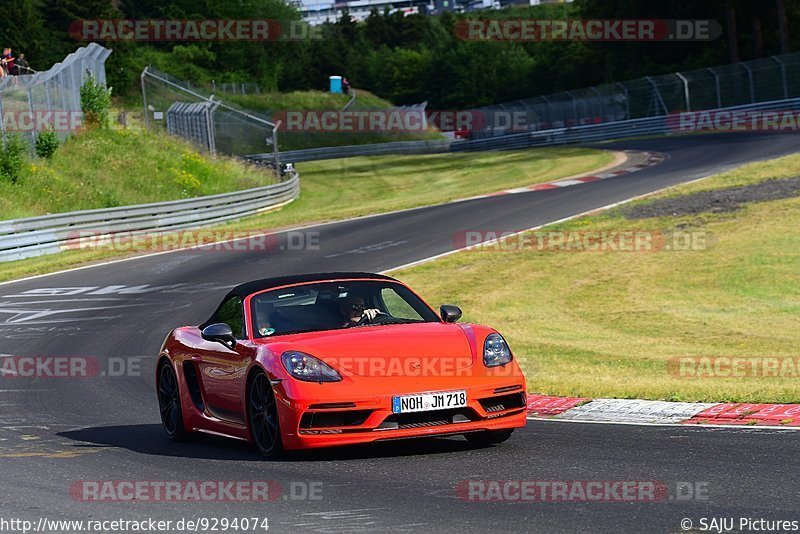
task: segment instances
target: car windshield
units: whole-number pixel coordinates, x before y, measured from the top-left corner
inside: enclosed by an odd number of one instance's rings
[[[261,338],[284,334],[363,327],[377,325],[438,322],[439,318],[433,310],[404,285],[388,281],[349,281],[303,284],[261,293],[251,298],[251,306],[254,337]]]

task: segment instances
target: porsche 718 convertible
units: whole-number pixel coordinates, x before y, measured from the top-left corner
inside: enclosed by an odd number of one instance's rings
[[[285,451],[405,438],[462,434],[470,441],[480,445],[501,443],[526,422],[526,381],[504,338],[491,327],[456,322],[462,313],[456,306],[442,305],[438,314],[408,287],[392,277],[364,273],[329,273],[264,279],[238,285],[227,294],[209,319],[202,325],[178,327],[168,335],[161,349],[156,371],[157,396],[164,430],[175,441],[195,431],[247,440],[264,456],[275,457]]]

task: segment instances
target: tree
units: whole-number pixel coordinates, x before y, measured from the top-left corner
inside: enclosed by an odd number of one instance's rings
[[[776,7],[778,22],[780,36],[781,52],[782,54],[786,54],[790,53],[791,49],[788,24],[788,18],[783,0],[776,0]]]
[[[112,4],[111,0],[43,0],[41,4],[44,22],[48,31],[48,38],[44,48],[43,60],[49,65],[62,60],[68,54],[74,51],[76,47],[87,43],[77,39],[70,34],[70,26],[76,24],[81,20],[106,19],[120,18],[121,14]]]
[[[33,68],[42,69],[48,66],[42,57],[44,46],[47,38],[42,17],[33,0],[6,0],[3,10],[3,15],[0,19],[0,35],[4,36],[3,46],[11,46],[17,54],[21,52],[26,54],[26,58]]]

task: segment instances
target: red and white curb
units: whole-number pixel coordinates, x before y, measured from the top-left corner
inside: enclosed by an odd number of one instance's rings
[[[540,395],[528,395],[528,411],[529,419],[545,418],[557,420],[636,424],[678,424],[751,426],[792,428],[800,431],[800,404],[701,403],[656,401],[620,399],[593,399],[581,397],[559,397]]]
[[[629,155],[638,154],[636,155],[644,156],[644,160],[637,163],[630,161],[619,168],[605,172],[572,178],[569,178],[543,183],[500,191],[486,196],[493,196],[509,194],[513,194],[552,189],[574,186],[605,179],[612,178],[640,170],[655,165],[664,161],[665,157],[663,154],[654,152],[628,151],[624,152]]]

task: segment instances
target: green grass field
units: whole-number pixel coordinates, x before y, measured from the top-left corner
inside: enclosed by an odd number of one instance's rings
[[[301,180],[301,198],[281,208],[221,227],[227,230],[271,230],[316,222],[321,222],[433,204],[497,190],[548,181],[594,170],[609,165],[615,159],[611,152],[571,148],[554,148],[507,152],[458,153],[418,156],[383,156],[331,160],[298,164]],[[104,250],[81,250],[5,263],[0,271],[0,281],[58,270],[90,261],[122,256],[123,253]],[[91,172],[100,174],[109,167],[120,168],[116,162],[99,161]],[[160,175],[156,173],[149,178],[156,181]],[[247,167],[241,167],[235,171],[240,174]],[[165,179],[172,179],[168,172]]]
[[[245,164],[228,158],[213,159],[193,149],[189,144],[170,136],[138,130],[110,130],[87,132],[72,136],[56,152],[50,160],[36,159],[25,164],[17,184],[0,180],[0,220],[77,210],[102,208],[215,194],[265,185],[275,180],[274,175],[263,168]]]
[[[309,91],[273,92],[247,95],[225,94],[218,95],[223,99],[239,106],[258,111],[293,110],[337,110],[345,106],[352,96],[321,91]],[[365,90],[356,89],[356,100],[352,109],[383,109],[392,107],[392,103],[380,98]]]
[[[453,303],[463,306],[465,320],[496,326],[506,337],[527,375],[531,391],[545,394],[697,401],[800,402],[800,382],[790,366],[781,376],[708,377],[692,378],[673,371],[669,360],[682,357],[778,358],[797,362],[800,336],[800,197],[747,204],[738,212],[629,220],[622,215],[623,208],[546,228],[547,232],[606,231],[633,231],[692,234],[695,250],[628,251],[569,251],[562,247],[540,246],[533,236],[528,236],[535,245],[523,249],[494,246],[461,252],[427,264],[393,273],[434,303]],[[680,187],[630,205],[707,190],[756,183],[771,178],[792,177],[800,174],[800,156],[793,156],[746,166],[738,170]]]
[[[301,175],[302,189],[300,198],[283,209],[236,223],[234,227],[252,229],[281,227],[340,219],[440,203],[448,201],[520,186],[539,183],[592,171],[610,164],[614,157],[610,152],[573,148],[542,148],[521,151],[450,153],[416,156],[380,156],[348,158],[301,163],[296,166]]]

